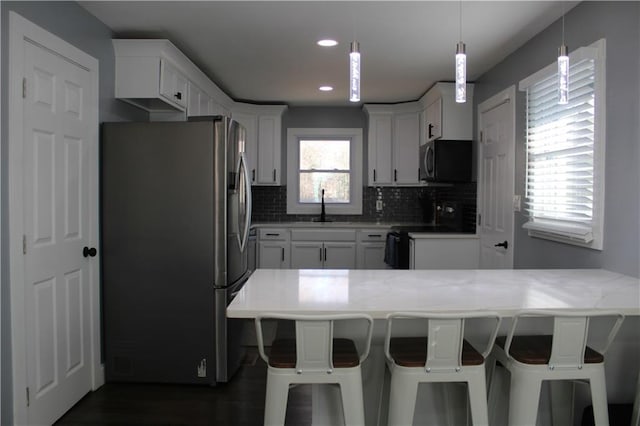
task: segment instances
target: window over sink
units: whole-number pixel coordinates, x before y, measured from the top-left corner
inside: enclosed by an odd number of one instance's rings
[[[287,214],[320,214],[323,189],[326,214],[362,214],[362,128],[289,128],[287,136]]]

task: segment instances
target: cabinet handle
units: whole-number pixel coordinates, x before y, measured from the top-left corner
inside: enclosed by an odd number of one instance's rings
[[[177,92],[174,96],[175,97],[179,100],[183,99],[182,98],[182,96],[181,92]]]
[[[276,182],[276,169],[274,169],[273,172],[273,182]]]
[[[433,137],[432,131],[434,126],[430,123],[429,125],[428,123],[428,137],[429,139]]]
[[[323,257],[322,248],[319,249],[320,258],[319,259],[321,263],[323,261]]]
[[[252,182],[255,182],[255,169],[252,169]]]
[[[266,233],[266,236],[278,236],[281,234],[277,233]]]
[[[327,249],[325,246],[324,251],[324,260],[326,263],[327,257]]]
[[[376,169],[373,169],[373,181],[376,182]]]
[[[368,234],[368,237],[373,238],[373,237],[378,238],[382,237],[381,236],[381,234]]]
[[[281,249],[281,259],[283,263],[285,259],[285,249],[283,246]]]
[[[397,182],[397,169],[394,169],[394,181]]]

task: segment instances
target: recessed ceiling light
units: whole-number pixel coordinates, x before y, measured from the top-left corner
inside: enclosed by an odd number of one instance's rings
[[[319,89],[321,91],[325,91],[325,92],[334,90],[332,86],[324,85],[325,86],[320,86]]]
[[[324,47],[332,47],[338,45],[338,43],[336,40],[330,39],[322,39],[317,42],[318,45]]]

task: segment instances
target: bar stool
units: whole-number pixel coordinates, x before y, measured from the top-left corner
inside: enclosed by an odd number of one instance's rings
[[[388,315],[387,329],[384,348],[387,364],[391,377],[388,425],[407,426],[412,425],[419,383],[432,382],[467,382],[473,425],[488,425],[487,399],[485,371],[485,359],[491,350],[501,322],[500,316],[494,312],[425,313],[409,312],[398,312]],[[495,325],[491,328],[485,349],[480,353],[464,338],[465,320],[473,318],[495,319]],[[400,319],[427,319],[427,335],[423,337],[393,337],[393,321]]]
[[[509,405],[509,425],[535,425],[537,416],[542,380],[589,380],[595,421],[596,425],[609,425],[604,366],[604,355],[618,331],[624,318],[620,313],[614,312],[521,311],[514,318],[513,323],[508,335],[497,338],[491,355],[511,373]],[[594,317],[615,317],[603,348],[596,350],[586,345],[589,331],[589,320]],[[536,317],[546,317],[553,320],[553,334],[535,335],[515,335],[518,327],[525,318],[530,320]],[[559,414],[552,412],[554,418]]]
[[[368,356],[372,337],[373,319],[367,314],[317,315],[292,315],[273,313],[266,313],[255,317],[259,355],[268,363],[264,426],[284,425],[289,386],[293,384],[336,384],[340,386],[344,417],[346,426],[364,426],[365,421],[361,369],[361,364]],[[268,357],[265,352],[262,329],[262,319],[295,320],[296,339],[275,339]],[[353,340],[333,337],[334,320],[364,320],[367,324],[366,334],[360,355]]]

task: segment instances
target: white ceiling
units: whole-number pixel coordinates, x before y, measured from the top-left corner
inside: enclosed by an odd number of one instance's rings
[[[436,81],[452,81],[454,74],[453,59],[460,36],[460,8],[462,12],[462,39],[466,43],[468,81],[473,81],[559,17],[578,2],[539,1],[292,1],[87,1],[80,4],[112,29],[117,38],[168,38],[233,99],[257,102],[281,102],[293,105],[312,105],[333,106],[348,105],[348,55],[350,42],[357,38],[362,56],[362,103],[411,101],[419,98]],[[320,48],[315,42],[322,38],[334,38],[341,44],[332,48]],[[318,87],[325,84],[335,86],[334,92],[319,92]]]

